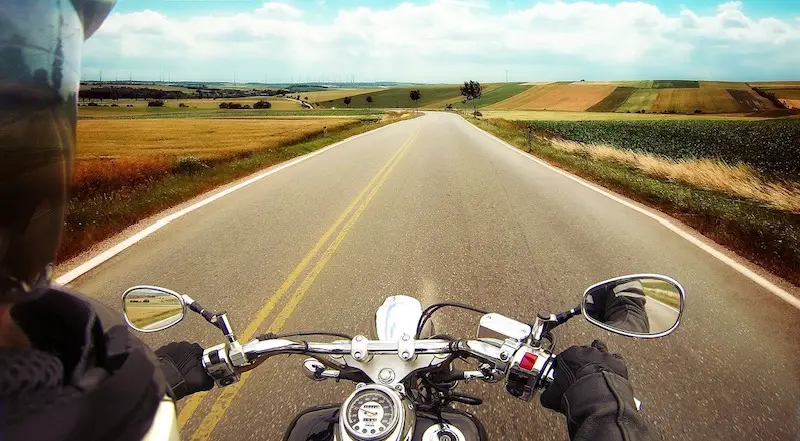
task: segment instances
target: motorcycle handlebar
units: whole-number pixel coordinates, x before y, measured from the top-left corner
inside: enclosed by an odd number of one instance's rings
[[[297,341],[285,339],[270,339],[266,340],[255,340],[243,345],[243,351],[248,360],[282,354],[337,355],[351,354],[353,350],[352,342],[315,343],[311,342]],[[440,339],[414,340],[414,353],[419,354],[448,354],[456,352],[454,342]],[[392,341],[366,340],[363,346],[369,354],[398,354],[400,350],[400,343]]]

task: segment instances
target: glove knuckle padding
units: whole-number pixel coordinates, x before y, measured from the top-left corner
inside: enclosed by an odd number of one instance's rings
[[[201,362],[203,351],[202,347],[197,343],[179,342],[173,342],[157,350],[156,353],[161,361],[163,370],[176,400],[188,395],[203,390],[208,390],[213,387],[213,381],[207,374],[202,366]]]

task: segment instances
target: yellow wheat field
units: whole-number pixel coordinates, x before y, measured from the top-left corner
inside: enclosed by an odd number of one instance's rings
[[[203,158],[214,158],[242,152],[279,146],[322,131],[326,125],[329,129],[351,124],[354,120],[340,118],[266,119],[188,119],[150,119],[80,120],[78,126],[77,159],[140,157],[144,156],[163,157],[192,155]]]

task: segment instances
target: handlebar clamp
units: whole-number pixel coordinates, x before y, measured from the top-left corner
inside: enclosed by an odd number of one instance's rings
[[[240,376],[235,372],[233,364],[229,358],[228,353],[228,344],[221,344],[205,349],[202,358],[202,364],[209,376],[213,378],[218,387],[224,387],[232,384],[240,380]]]

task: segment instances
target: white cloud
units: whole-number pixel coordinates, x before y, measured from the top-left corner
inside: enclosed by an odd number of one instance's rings
[[[492,10],[490,1],[434,0],[426,4],[403,3],[389,9],[366,7],[339,10],[329,18],[320,21],[318,11],[302,10],[285,3],[269,2],[248,13],[178,18],[147,10],[130,14],[114,14],[87,45],[86,68],[102,68],[102,63],[112,64],[118,68],[141,71],[143,62],[172,70],[174,78],[199,79],[227,78],[232,69],[239,72],[239,78],[262,79],[264,75],[281,82],[301,74],[312,80],[354,74],[361,80],[456,81],[466,74],[496,80],[504,68],[512,68],[521,80],[550,79],[579,73],[586,78],[656,76],[660,65],[666,76],[692,77],[699,72],[724,72],[726,62],[734,64],[743,54],[756,60],[771,53],[783,53],[781,65],[800,68],[800,26],[778,18],[752,19],[745,14],[740,1],[720,4],[713,15],[699,15],[687,7],[671,17],[652,4],[637,1],[612,4],[585,2],[540,1],[526,8],[500,13]],[[710,62],[708,53],[720,66],[695,65]]]
[[[265,15],[277,17],[284,16],[284,17],[297,18],[303,15],[302,11],[288,4],[279,2],[269,2],[262,4],[264,5],[254,12],[259,15]]]

